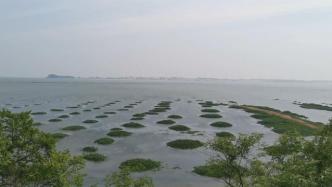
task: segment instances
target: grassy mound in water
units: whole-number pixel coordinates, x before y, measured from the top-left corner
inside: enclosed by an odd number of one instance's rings
[[[104,137],[105,138],[101,138],[94,141],[96,143],[102,145],[109,145],[115,142],[114,141],[112,138]]]
[[[200,141],[196,140],[184,139],[178,139],[180,140],[175,140],[167,143],[167,146],[178,149],[194,149],[200,147],[204,145],[205,144]]]
[[[48,113],[44,112],[32,112],[31,115],[46,115]]]
[[[126,123],[122,125],[123,127],[132,128],[141,128],[145,127],[145,126],[139,123],[131,122],[127,123]]]
[[[309,109],[322,110],[328,111],[332,111],[332,107],[324,105],[317,104],[311,103],[303,103],[299,105],[301,108]]]
[[[114,131],[115,130],[111,131],[106,135],[113,137],[126,137],[131,135],[133,133],[121,130],[116,130]]]
[[[95,107],[92,109],[97,110],[102,109],[99,107]]]
[[[135,158],[137,159],[132,159],[125,161],[120,164],[119,169],[126,169],[130,171],[131,172],[142,172],[152,170],[156,170],[160,168],[161,166],[161,162],[152,160],[151,159],[147,159]]]
[[[137,121],[146,119],[142,117],[134,117],[129,120],[132,120]]]
[[[141,118],[145,117],[146,114],[142,113],[136,113],[138,114],[134,114],[133,117],[137,117]]]
[[[118,127],[114,128],[109,129],[112,131],[116,131],[123,130],[122,128],[116,128]]]
[[[62,128],[62,130],[71,131],[76,131],[86,129],[84,126],[75,125],[73,126],[69,126]]]
[[[34,121],[33,126],[39,126],[44,125],[40,122],[35,122]]]
[[[144,113],[147,115],[158,115],[160,113],[156,112],[149,111]]]
[[[50,122],[61,122],[63,120],[61,119],[56,118],[54,119],[47,120]]]
[[[218,165],[214,164],[210,164],[208,165],[200,166],[194,167],[194,168],[193,172],[199,175],[204,176],[216,178],[220,178],[227,175],[227,174],[223,172],[225,171],[221,169],[223,168]]]
[[[105,115],[99,115],[94,118],[107,118],[109,116]]]
[[[210,124],[210,126],[215,127],[225,128],[228,127],[232,127],[232,124],[226,122],[220,121],[216,122],[214,122]]]
[[[179,115],[169,115],[168,118],[173,119],[182,119],[183,117]]]
[[[51,134],[53,138],[58,139],[56,140],[62,139],[68,136],[68,134],[60,133],[54,133],[52,134]]]
[[[215,136],[223,138],[228,138],[235,139],[235,135],[231,134],[233,133],[227,132],[219,132],[215,134],[217,135]]]
[[[55,112],[61,112],[65,110],[63,109],[50,109],[50,111]]]
[[[116,114],[116,112],[104,112],[104,114]]]
[[[162,124],[169,125],[177,123],[176,122],[172,120],[160,120],[162,121],[158,121],[157,124]]]
[[[176,125],[169,127],[169,129],[177,131],[188,131],[191,129],[189,127],[182,125]]]
[[[59,116],[58,117],[58,118],[62,118],[63,119],[71,117],[68,115],[61,115]]]
[[[121,109],[116,110],[118,111],[129,111],[129,109],[123,108]]]
[[[91,112],[93,110],[89,109],[84,109],[83,112]]]
[[[97,147],[89,146],[82,148],[82,151],[85,152],[95,152],[99,149]]]
[[[218,114],[203,114],[201,115],[200,116],[200,117],[205,118],[222,118],[222,116]]]
[[[83,121],[83,123],[97,123],[99,121],[95,120],[87,120]]]
[[[221,112],[219,110],[215,109],[202,109],[201,112],[210,113],[216,113]]]
[[[83,157],[85,160],[96,162],[101,162],[105,160],[106,160],[107,157],[104,155],[97,153],[87,153],[89,154],[84,154]]]
[[[198,103],[203,107],[209,107],[218,106],[221,104],[219,103],[215,103],[211,101],[207,101],[203,102]]]
[[[80,115],[80,112],[71,112],[70,115]]]

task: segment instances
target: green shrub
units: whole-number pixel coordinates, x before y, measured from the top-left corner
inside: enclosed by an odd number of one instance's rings
[[[149,159],[142,159],[138,158],[136,159],[132,159],[122,162],[119,167],[121,169],[125,169],[131,172],[142,172],[146,171],[159,169],[161,167],[161,163],[160,162]]]
[[[232,124],[226,122],[220,121],[216,122],[214,122],[210,124],[210,126],[215,127],[219,127],[223,128],[228,127],[232,127]]]
[[[180,149],[194,149],[200,147],[204,145],[205,144],[200,141],[196,140],[184,139],[178,139],[180,140],[175,140],[167,143],[168,146],[173,148]]]
[[[107,157],[104,155],[97,153],[86,153],[88,154],[84,154],[83,157],[85,159],[89,161],[97,162],[101,162],[105,160],[106,160]]]
[[[209,165],[200,166],[194,167],[194,168],[193,172],[199,175],[204,176],[217,178],[221,178],[221,177],[225,176],[225,174],[223,170],[219,165],[215,164],[211,164]]]
[[[95,143],[102,145],[109,145],[114,143],[114,140],[111,138],[105,137],[103,138],[102,138],[95,140]]]
[[[169,129],[177,131],[188,131],[191,129],[189,127],[182,125],[176,125],[169,127]]]

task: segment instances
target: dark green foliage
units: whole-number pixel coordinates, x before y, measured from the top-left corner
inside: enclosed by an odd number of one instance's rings
[[[76,131],[86,129],[84,126],[75,125],[73,126],[69,126],[62,128],[62,130],[71,131]]]
[[[122,125],[123,127],[132,128],[142,128],[146,126],[143,125],[138,123],[132,122],[128,122],[130,123],[126,123]]]
[[[65,108],[72,109],[76,109],[81,107],[79,106],[70,106]]]
[[[83,112],[91,112],[93,110],[89,109],[84,109]]]
[[[96,162],[101,162],[106,160],[107,158],[106,156],[98,153],[86,153],[88,154],[84,154],[83,157],[85,160]]]
[[[199,104],[203,107],[210,107],[222,105],[219,103],[215,103],[211,101],[206,101],[204,102],[200,102]]]
[[[65,110],[63,109],[52,109],[49,111],[56,112],[61,112]]]
[[[215,134],[217,135],[215,136],[219,137],[228,138],[235,139],[235,137],[232,133],[228,132],[219,132]]]
[[[105,115],[100,115],[96,116],[96,118],[107,118],[109,116]]]
[[[154,112],[148,111],[150,112],[145,112],[146,115],[158,115],[160,113]]]
[[[128,109],[124,108],[123,109],[119,109],[116,111],[128,111]]]
[[[168,118],[173,119],[182,119],[183,117],[179,115],[169,115]]]
[[[142,172],[151,170],[155,170],[160,168],[161,164],[160,162],[149,159],[142,159],[138,158],[136,159],[132,159],[122,162],[119,167],[121,169],[125,169],[131,172]]]
[[[53,137],[58,140],[58,139],[62,139],[68,136],[67,134],[61,133],[55,133],[51,134],[52,136]]]
[[[84,166],[84,162],[81,157],[74,157],[70,155],[68,151],[56,151],[56,136],[42,132],[33,126],[33,121],[28,112],[20,113],[12,113],[9,111],[0,111],[0,186],[11,186],[15,187],[32,186],[60,186],[82,186],[83,180],[82,170]]]
[[[89,146],[85,147],[81,150],[84,152],[95,152],[99,149],[97,147]]]
[[[203,114],[201,115],[200,116],[200,117],[205,118],[222,118],[222,116],[218,114]]]
[[[214,122],[210,124],[210,126],[215,127],[225,128],[228,127],[232,127],[232,124],[226,122],[220,121],[216,122]]]
[[[71,116],[67,115],[62,115],[58,116],[58,118],[65,119],[65,118],[69,118]]]
[[[80,112],[71,112],[70,115],[80,115]]]
[[[134,114],[133,117],[137,117],[141,118],[145,117],[146,114],[142,113],[136,113],[138,114]]]
[[[161,124],[168,125],[175,124],[176,122],[172,120],[160,120],[162,121],[158,121],[157,124]]]
[[[178,139],[180,140],[175,140],[167,143],[168,146],[173,148],[180,149],[194,149],[200,147],[204,145],[205,144],[197,140],[183,139]]]
[[[332,107],[318,104],[310,103],[304,103],[300,104],[300,107],[307,109],[314,109],[319,110],[332,111]]]
[[[116,112],[104,112],[104,114],[116,114]]]
[[[130,171],[129,171],[126,169],[122,169],[118,172],[112,173],[112,175],[107,175],[105,179],[105,187],[154,187],[152,179],[148,177],[141,177],[137,179],[131,177],[130,175]]]
[[[201,112],[210,113],[216,113],[221,112],[219,110],[215,109],[202,109]]]
[[[97,110],[102,109],[99,107],[95,107],[92,109]]]
[[[189,127],[182,125],[176,125],[169,127],[169,129],[177,131],[188,131],[191,129]]]
[[[87,120],[83,121],[83,123],[98,123],[98,121],[96,120]]]
[[[142,117],[134,117],[129,120],[137,121],[144,120],[144,118]]]
[[[34,121],[33,126],[39,126],[44,125],[40,122],[35,122]]]
[[[225,172],[225,170],[217,164],[211,164],[207,165],[201,166],[194,167],[194,168],[193,172],[199,175],[204,176],[217,178],[221,178],[227,174],[223,173]]]
[[[111,128],[110,130],[112,131],[116,131],[123,130],[122,128]]]
[[[102,138],[95,140],[95,143],[102,145],[109,145],[114,143],[114,140],[111,138],[105,137],[103,138]]]
[[[61,122],[63,120],[61,119],[56,118],[54,119],[47,120],[50,122]]]
[[[130,136],[132,133],[126,131],[120,130],[114,130],[116,131],[111,131],[106,135],[113,137],[123,137]]]
[[[31,115],[46,115],[48,113],[44,112],[32,112]]]

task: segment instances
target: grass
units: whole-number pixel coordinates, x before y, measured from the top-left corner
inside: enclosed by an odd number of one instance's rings
[[[95,107],[92,109],[97,110],[102,109],[99,107]]]
[[[233,133],[227,132],[220,132],[216,133],[216,136],[222,138],[228,138],[235,139],[235,135],[231,134]]]
[[[222,118],[222,116],[218,114],[203,114],[201,115],[200,116],[200,117],[205,118]]]
[[[130,119],[136,121],[143,120],[146,118],[142,117],[134,117]]]
[[[72,109],[76,109],[81,107],[79,106],[70,106],[65,108]]]
[[[83,121],[83,123],[97,123],[99,121],[95,120],[87,120]]]
[[[173,119],[182,119],[183,117],[179,115],[169,115],[168,118]]]
[[[62,118],[63,119],[71,117],[68,115],[61,115],[59,116],[58,117],[58,118]]]
[[[203,107],[210,107],[222,105],[219,103],[215,103],[211,101],[206,101],[204,102],[200,102],[199,104]]]
[[[177,123],[175,121],[171,120],[160,120],[162,121],[158,121],[157,124],[171,125]]]
[[[160,168],[161,166],[161,162],[152,160],[151,159],[147,159],[135,158],[137,159],[132,159],[125,161],[120,164],[119,169],[126,169],[131,172],[142,172],[152,170],[156,170]]]
[[[61,112],[65,110],[63,109],[50,109],[50,111],[55,112]]]
[[[167,143],[167,146],[178,149],[194,149],[200,147],[204,145],[205,144],[200,141],[196,140],[184,139],[177,139],[179,140],[175,140]]]
[[[232,127],[232,124],[226,122],[220,121],[216,121],[218,122],[214,122],[210,124],[210,126],[215,127],[225,128],[228,127]]]
[[[70,115],[80,115],[80,112],[71,112]]]
[[[131,122],[127,123],[126,123],[122,125],[123,127],[132,128],[141,128],[145,127],[145,126],[139,123]]]
[[[141,118],[145,117],[146,114],[142,113],[136,113],[138,114],[134,114],[133,117],[137,117]]]
[[[104,114],[116,114],[116,112],[104,112]]]
[[[211,164],[207,165],[201,166],[194,167],[194,168],[193,172],[199,175],[204,176],[216,178],[220,178],[224,176],[225,176],[225,174],[221,167],[215,164]]]
[[[332,111],[332,107],[318,104],[310,103],[304,103],[300,104],[300,107],[307,109],[314,109],[319,110]]]
[[[122,128],[111,128],[110,130],[112,131],[116,131],[123,130]]]
[[[89,109],[84,109],[83,112],[91,112],[93,110]]]
[[[133,133],[125,131],[121,130],[119,130],[113,131],[115,130],[111,131],[106,135],[113,137],[126,137],[131,135]]]
[[[62,128],[62,130],[71,131],[76,131],[86,129],[86,127],[77,125],[73,125],[75,126],[69,126]]]
[[[48,113],[46,112],[32,112],[31,115],[46,115]]]
[[[216,113],[221,112],[219,110],[215,109],[202,109],[201,112],[210,113]]]
[[[128,109],[124,108],[120,109],[116,110],[118,111],[128,111]]]
[[[82,148],[82,151],[85,152],[95,152],[99,149],[96,147],[92,146],[89,146]]]
[[[61,119],[56,118],[54,119],[47,120],[50,122],[61,122],[63,120]]]
[[[94,118],[107,118],[109,116],[107,115],[99,115]]]
[[[113,139],[108,137],[103,137],[105,138],[101,138],[94,141],[96,143],[102,145],[109,145],[114,143],[114,140]]]
[[[100,162],[105,161],[107,157],[104,155],[97,153],[87,153],[89,154],[84,154],[83,157],[85,160],[96,162]]]
[[[146,115],[158,115],[159,113],[158,112],[154,112],[148,111],[150,112],[145,112]]]
[[[188,131],[191,129],[189,127],[182,125],[176,125],[169,127],[169,129],[177,131]]]
[[[57,140],[62,139],[68,136],[67,134],[61,133],[55,133],[51,134],[53,138],[57,139],[59,139]]]

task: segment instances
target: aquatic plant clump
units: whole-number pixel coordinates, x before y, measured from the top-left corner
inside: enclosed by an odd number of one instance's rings
[[[202,109],[201,112],[210,113],[219,113],[220,111],[216,109]]]
[[[200,117],[205,118],[222,118],[222,116],[218,114],[203,114],[201,115],[200,116]]]
[[[228,127],[232,127],[232,124],[226,122],[220,121],[216,121],[218,122],[214,122],[210,124],[210,126],[215,127],[225,128]]]
[[[83,112],[91,112],[93,110],[89,109],[84,109]]]
[[[61,112],[65,110],[63,109],[50,109],[50,111],[55,112]]]
[[[62,128],[62,130],[71,131],[76,131],[86,129],[86,127],[77,125],[73,125],[75,126],[69,126]]]
[[[219,132],[215,134],[217,135],[215,136],[223,138],[228,138],[235,139],[235,135],[231,134],[233,133],[227,132]]]
[[[58,118],[62,118],[63,119],[71,117],[68,115],[61,115],[59,116],[58,117]]]
[[[303,103],[299,105],[301,108],[310,109],[323,110],[328,111],[332,111],[332,107],[324,105],[317,104],[311,103]]]
[[[94,141],[96,143],[102,145],[109,145],[114,143],[114,140],[112,138],[104,137],[105,138],[101,138]]]
[[[88,154],[84,154],[83,157],[85,160],[96,162],[100,162],[105,161],[107,157],[104,155],[97,153],[86,153]]]
[[[107,115],[99,115],[94,118],[107,118],[109,116]]]
[[[87,120],[83,121],[83,123],[97,123],[99,121],[95,120]]]
[[[80,112],[71,112],[70,115],[80,115]]]
[[[169,127],[169,129],[177,131],[188,131],[191,129],[189,127],[182,125],[176,125]]]
[[[133,133],[121,130],[116,130],[114,131],[115,130],[111,131],[106,135],[113,137],[126,137],[131,135]]]
[[[89,146],[85,147],[81,150],[84,152],[95,152],[99,149],[97,147]]]
[[[195,149],[199,147],[201,147],[205,144],[202,142],[197,140],[185,139],[178,139],[180,140],[175,140],[167,143],[167,146],[177,149]]]
[[[194,168],[193,172],[199,175],[204,176],[216,178],[220,178],[227,175],[224,171],[223,168],[216,164],[210,164],[208,165],[200,166],[194,167]]]
[[[55,137],[53,138],[60,140],[58,139],[62,139],[68,136],[68,134],[60,133],[55,133],[51,134],[53,136],[51,137]]]
[[[116,112],[104,112],[104,114],[116,114]]]
[[[47,120],[50,122],[61,122],[63,120],[61,119],[56,118],[54,119]]]
[[[142,172],[152,170],[156,170],[160,168],[161,166],[161,162],[152,160],[151,159],[147,159],[135,158],[137,159],[132,159],[125,161],[120,164],[119,169],[125,169],[131,172]]]
[[[177,123],[176,122],[172,120],[160,120],[162,121],[158,121],[157,124],[161,124],[170,125]]]
[[[145,127],[145,126],[139,123],[131,122],[130,123],[126,123],[122,125],[123,127],[132,128],[141,128]]]
[[[137,121],[144,120],[146,118],[140,117],[134,117],[129,120]]]
[[[182,119],[183,117],[179,115],[169,115],[168,118],[173,119]]]
[[[110,130],[112,131],[116,131],[123,130],[122,128],[111,128]]]
[[[46,115],[48,113],[46,112],[32,112],[31,115]]]
[[[134,114],[133,117],[138,117],[142,118],[145,117],[146,114],[142,113],[136,113],[138,114]]]

